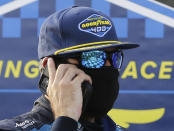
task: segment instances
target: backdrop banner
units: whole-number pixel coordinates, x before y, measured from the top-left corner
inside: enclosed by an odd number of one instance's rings
[[[10,118],[23,113],[30,111],[32,107],[34,100],[40,96],[41,94],[38,88],[39,72],[38,66],[39,62],[37,55],[38,38],[41,25],[47,16],[62,9],[70,7],[74,5],[85,6],[91,7],[100,10],[112,18],[115,24],[118,37],[120,41],[128,41],[140,44],[140,48],[124,51],[124,62],[123,67],[120,72],[120,93],[118,98],[114,105],[113,109],[108,113],[116,123],[132,131],[174,131],[174,122],[174,105],[172,101],[174,100],[174,16],[174,9],[168,2],[167,4],[152,0],[70,0],[66,1],[62,0],[0,0],[0,119]]]

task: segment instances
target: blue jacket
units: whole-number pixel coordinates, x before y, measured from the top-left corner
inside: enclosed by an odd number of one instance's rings
[[[49,130],[57,131],[58,128],[55,127],[57,126],[56,119],[54,122],[52,113],[50,110],[49,104],[47,100],[42,97],[40,97],[35,103],[33,108],[32,111],[19,116],[13,118],[0,121],[0,131],[36,131],[40,130],[41,131],[51,131]],[[101,122],[103,126],[103,127],[102,131],[125,131],[125,129],[115,124],[112,119],[108,116],[106,116]],[[83,131],[82,125],[81,127],[79,122],[77,131]],[[58,125],[60,123],[59,121]]]

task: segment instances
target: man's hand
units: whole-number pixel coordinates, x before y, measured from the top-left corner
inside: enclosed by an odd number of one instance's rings
[[[82,104],[83,100],[81,86],[82,82],[86,80],[87,81],[88,81],[92,84],[91,78],[87,75],[82,70],[78,69],[75,65],[69,64],[62,64],[58,66],[57,70],[56,70],[54,62],[52,58],[49,58],[47,63],[48,67],[49,77],[49,81],[47,91],[48,96],[46,96],[49,101],[50,101],[52,110],[54,114],[55,119],[59,117],[60,116],[67,116],[74,119],[74,120],[78,121],[81,115],[82,109]]]

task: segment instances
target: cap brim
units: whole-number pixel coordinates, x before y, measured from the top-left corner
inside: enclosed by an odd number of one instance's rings
[[[74,46],[58,50],[54,53],[54,55],[65,54],[73,53],[77,52],[81,52],[93,50],[103,49],[111,47],[117,49],[130,49],[139,47],[139,45],[135,43],[128,42],[112,41],[103,41],[101,42],[96,42],[84,44]]]

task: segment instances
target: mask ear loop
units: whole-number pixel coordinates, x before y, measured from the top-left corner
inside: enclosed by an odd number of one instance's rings
[[[42,68],[42,71],[39,82],[39,87],[40,91],[44,94],[47,94],[46,90],[47,92],[47,90],[49,78],[47,64],[43,70]]]

